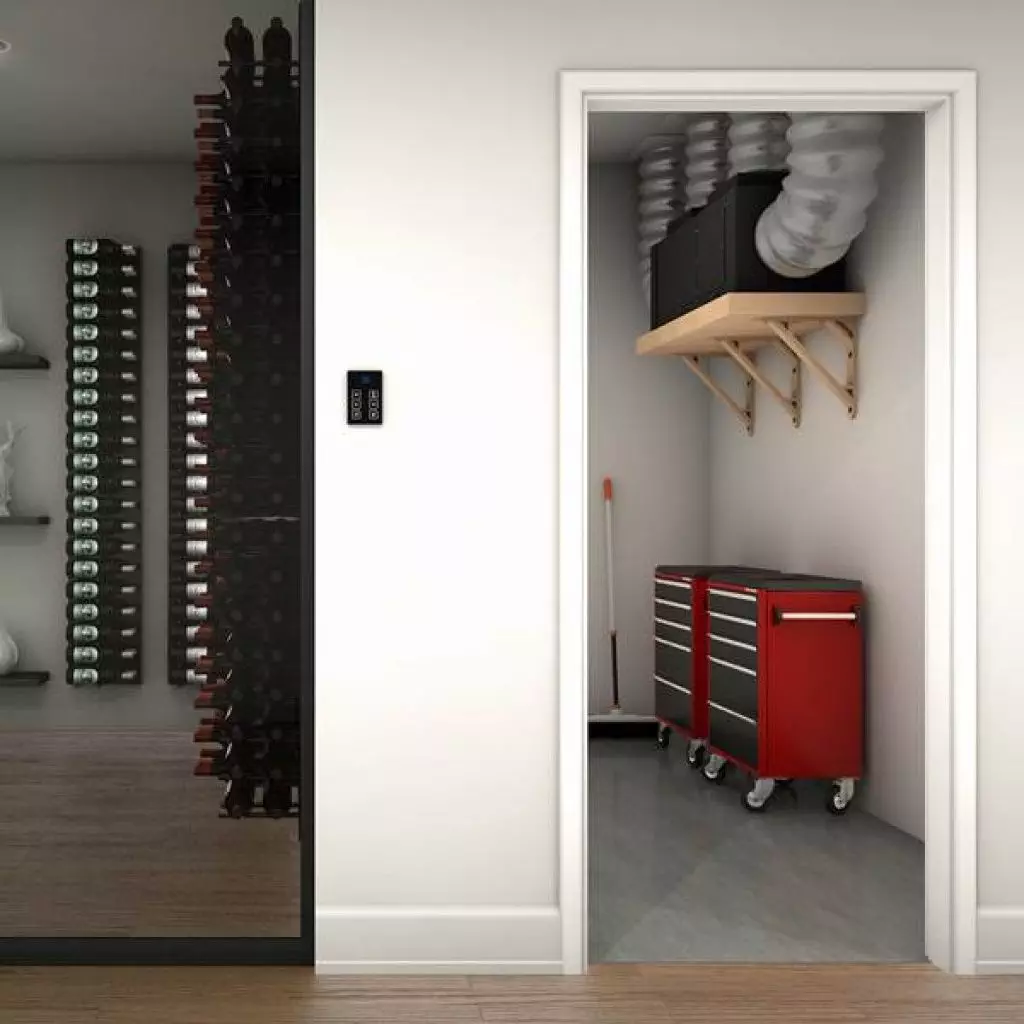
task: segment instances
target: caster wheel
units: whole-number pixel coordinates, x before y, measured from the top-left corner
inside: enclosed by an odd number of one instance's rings
[[[765,812],[767,808],[767,801],[759,803],[755,802],[751,802],[752,798],[752,794],[748,792],[741,794],[741,801],[744,807],[748,812],[760,814]]]
[[[671,737],[671,730],[664,726],[659,726],[657,734],[657,747],[660,749],[666,749],[669,745]]]
[[[703,745],[691,741],[687,748],[686,755],[686,761],[688,766],[694,770],[699,770],[704,766],[705,753]]]
[[[833,786],[826,804],[827,809],[832,815],[841,816],[846,814],[853,799],[853,784],[838,783]]]
[[[752,789],[742,795],[743,806],[749,813],[763,813],[766,809],[774,794],[776,784],[774,779],[757,779]]]
[[[705,780],[711,783],[718,785],[722,783],[727,773],[728,763],[712,756],[708,758],[707,762],[703,765],[701,772]]]

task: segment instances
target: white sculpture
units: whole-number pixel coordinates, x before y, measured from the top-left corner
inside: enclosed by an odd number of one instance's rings
[[[7,322],[2,293],[0,293],[0,354],[7,354],[19,352],[24,349],[25,344],[22,338],[9,329]]]
[[[0,676],[7,676],[17,668],[19,660],[19,650],[14,640],[4,628],[0,626]]]
[[[7,421],[6,426],[7,440],[0,445],[0,517],[9,517],[12,513],[10,508],[13,498],[11,483],[14,471],[11,457],[15,441],[21,430],[16,430],[11,422]]]

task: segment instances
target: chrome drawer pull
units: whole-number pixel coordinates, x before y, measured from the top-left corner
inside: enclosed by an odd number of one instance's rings
[[[756,678],[757,674],[756,670],[750,669],[709,655],[709,661],[721,666],[731,669]]]
[[[740,720],[752,726],[756,727],[758,722],[729,708],[723,706],[712,701],[709,701],[709,706],[714,709]]]
[[[670,627],[672,628],[684,630],[688,632],[692,632],[690,625],[678,622],[668,619],[661,618],[656,616],[654,620],[655,623]]]
[[[661,585],[675,587],[688,590],[692,589],[690,583],[676,580],[655,577],[655,585]]]
[[[660,644],[678,649],[686,653],[692,653],[691,648],[681,644],[659,637],[655,637],[655,642]]]
[[[711,640],[756,653],[758,648],[754,645],[713,633],[708,633]]]
[[[756,629],[757,625],[757,621],[742,618],[719,612],[713,611],[709,613],[710,617],[747,626]]]
[[[756,603],[757,599],[757,594],[747,592],[725,591],[713,588],[709,588],[709,594],[727,599],[732,599]]]
[[[658,675],[653,676],[657,682],[663,685],[681,692],[688,696],[692,696],[692,691],[679,684],[670,681]]]
[[[847,612],[784,612],[773,608],[773,619],[776,624],[788,621],[813,621],[858,622],[860,618],[860,609]]]

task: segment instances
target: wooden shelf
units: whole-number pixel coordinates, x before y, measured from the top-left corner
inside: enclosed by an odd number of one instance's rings
[[[857,415],[856,356],[856,321],[866,312],[866,297],[860,293],[728,293],[638,338],[636,349],[639,355],[679,356],[718,399],[735,414],[749,435],[753,433],[755,385],[760,385],[787,413],[795,427],[800,425],[802,408],[801,371],[804,367],[843,403],[851,419]],[[837,379],[806,347],[804,336],[820,329],[843,345],[846,357],[845,379]],[[785,390],[768,380],[756,365],[757,350],[770,346],[784,352],[791,361],[790,382]],[[705,360],[720,357],[737,364],[745,378],[745,391],[742,402],[733,398],[715,381]]]
[[[50,515],[10,515],[8,516],[0,516],[0,527],[11,526],[46,525],[52,521]]]
[[[44,685],[50,678],[50,673],[46,671],[29,672],[25,671],[15,671],[8,675],[0,677],[0,688],[9,687],[30,687]]]
[[[0,370],[44,370],[49,369],[51,365],[47,357],[23,352],[0,354]]]

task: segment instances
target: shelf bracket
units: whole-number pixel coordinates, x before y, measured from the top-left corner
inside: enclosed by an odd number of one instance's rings
[[[748,435],[752,435],[754,431],[754,379],[745,371],[744,402],[742,406],[726,392],[710,375],[701,365],[700,357],[687,355],[682,358],[690,369],[708,388],[739,420]]]
[[[790,418],[794,427],[800,427],[802,407],[800,360],[782,342],[777,342],[778,348],[787,355],[792,364],[790,374],[790,392],[788,396],[765,376],[758,368],[749,354],[744,352],[738,342],[733,340],[720,340],[720,344],[725,352],[734,360],[747,375],[759,384],[779,403]]]
[[[820,325],[844,345],[846,357],[846,367],[845,380],[840,381],[811,354],[802,341],[784,322],[768,319],[765,324],[772,332],[800,362],[808,368],[846,407],[849,418],[854,419],[857,415],[856,363],[857,359],[855,334],[847,325],[837,320],[823,320]]]

